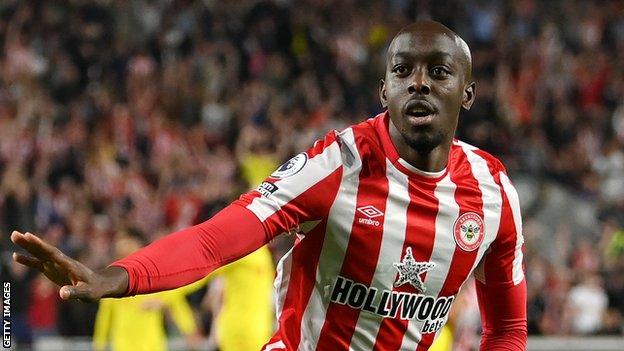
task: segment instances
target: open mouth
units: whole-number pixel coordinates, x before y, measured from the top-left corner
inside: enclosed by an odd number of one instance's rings
[[[406,115],[410,117],[410,121],[414,124],[419,124],[428,123],[432,121],[434,117],[437,113],[437,109],[428,102],[420,100],[411,100],[406,103],[404,110]]]
[[[435,111],[429,109],[425,109],[419,108],[417,109],[411,109],[406,111],[406,113],[408,116],[417,117],[425,117],[429,115],[431,115],[435,113]]]

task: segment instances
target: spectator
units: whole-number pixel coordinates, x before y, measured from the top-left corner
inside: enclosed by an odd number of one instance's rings
[[[571,333],[585,335],[594,334],[603,328],[603,321],[608,303],[607,297],[599,277],[590,273],[584,275],[580,283],[571,288],[568,294],[566,309],[566,319],[570,322]]]

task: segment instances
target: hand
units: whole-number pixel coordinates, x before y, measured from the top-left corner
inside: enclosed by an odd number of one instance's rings
[[[17,262],[36,269],[43,273],[47,278],[61,287],[59,294],[63,300],[78,299],[85,301],[93,301],[103,297],[121,296],[126,291],[128,283],[128,276],[126,271],[119,267],[109,267],[99,272],[95,272],[81,263],[65,255],[57,248],[47,243],[31,233],[24,234],[14,230],[10,237],[14,243],[28,251],[33,256],[13,253],[13,259]]]

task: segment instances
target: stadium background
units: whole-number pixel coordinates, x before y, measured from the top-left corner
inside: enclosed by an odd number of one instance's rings
[[[34,336],[90,337],[97,305],[60,301],[51,286],[35,274],[11,264],[9,234],[12,229],[35,232],[89,266],[100,269],[111,261],[115,233],[136,230],[151,240],[210,216],[290,156],[306,148],[329,129],[337,129],[379,113],[377,86],[383,71],[384,53],[389,40],[402,26],[416,19],[435,18],[457,31],[472,47],[477,94],[475,106],[460,116],[459,137],[502,158],[520,192],[523,208],[529,302],[529,331],[532,336],[624,335],[624,71],[624,1],[548,1],[544,0],[380,1],[194,1],[142,0],[56,1],[0,1],[0,230],[2,234],[2,277],[14,279],[12,312]],[[464,291],[468,303],[458,309],[456,343],[473,344],[478,330],[478,312],[468,287]],[[276,260],[288,249],[289,237],[270,244]],[[191,300],[199,320],[210,320],[196,298]]]

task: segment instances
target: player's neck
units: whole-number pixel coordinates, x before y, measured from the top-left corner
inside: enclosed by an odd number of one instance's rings
[[[390,124],[390,137],[400,157],[411,165],[422,171],[429,172],[438,172],[443,170],[447,166],[452,140],[445,140],[439,145],[435,147],[429,152],[421,152],[410,146],[406,142],[391,122]]]

